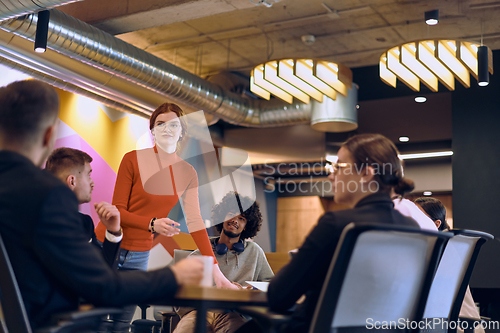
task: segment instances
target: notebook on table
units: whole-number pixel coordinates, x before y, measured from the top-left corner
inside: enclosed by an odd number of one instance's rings
[[[267,292],[268,287],[269,283],[269,282],[251,281],[245,281],[246,283],[250,285],[255,289],[261,290],[262,291]]]

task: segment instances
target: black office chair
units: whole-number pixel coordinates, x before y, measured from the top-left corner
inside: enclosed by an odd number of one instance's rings
[[[17,282],[4,243],[0,234],[0,333],[31,333],[32,331]],[[102,319],[109,314],[117,314],[121,312],[121,309],[101,308],[97,308],[86,311],[82,311],[58,314],[53,317],[54,326],[38,329],[35,333],[58,333],[81,332],[95,332],[101,323]]]
[[[469,282],[472,273],[480,250],[483,244],[488,240],[495,238],[490,234],[478,231],[464,230],[450,230],[455,235],[447,244],[442,256],[431,287],[423,318],[431,329],[424,329],[423,332],[432,332],[436,333],[443,332],[456,332],[456,328],[455,324],[459,318],[460,311]],[[473,332],[473,327],[481,321],[481,318],[468,318],[460,317],[460,319],[467,327],[466,332]],[[439,323],[439,325],[432,325],[429,323]]]
[[[382,224],[362,223],[352,223],[345,227],[333,257],[318,300],[308,333],[341,332],[379,332],[384,330],[374,329],[376,322],[397,322],[401,319],[415,322],[422,319],[427,297],[440,255],[446,242],[452,234]],[[240,311],[251,316],[269,332],[280,332],[291,317],[274,313],[265,308],[245,307]],[[390,332],[406,330],[396,327]],[[366,322],[368,318],[372,319],[371,323]],[[371,324],[373,329],[368,328]]]

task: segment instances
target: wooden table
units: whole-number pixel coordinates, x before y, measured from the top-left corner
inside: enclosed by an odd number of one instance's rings
[[[240,306],[267,306],[267,293],[260,291],[243,289],[239,290],[220,289],[209,287],[197,287],[192,286],[188,287],[181,287],[176,294],[170,305],[190,307],[195,307],[197,312],[195,333],[206,333],[206,315],[208,309],[234,309]]]

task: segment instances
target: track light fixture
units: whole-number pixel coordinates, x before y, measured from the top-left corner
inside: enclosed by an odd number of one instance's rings
[[[37,25],[35,39],[34,50],[38,53],[42,53],[46,51],[48,34],[49,21],[50,17],[50,12],[47,10],[42,10],[37,13]]]
[[[437,9],[435,10],[433,10],[425,12],[425,22],[429,25],[434,25],[438,24],[439,20],[439,10]]]
[[[487,86],[489,83],[488,57],[488,47],[483,45],[478,47],[477,55],[478,59],[478,85],[481,86]]]

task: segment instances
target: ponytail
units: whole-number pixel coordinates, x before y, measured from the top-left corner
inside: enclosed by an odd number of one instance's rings
[[[396,194],[403,196],[407,193],[408,193],[414,190],[415,186],[413,181],[409,179],[405,178],[401,178],[398,182],[394,187],[394,190]]]

